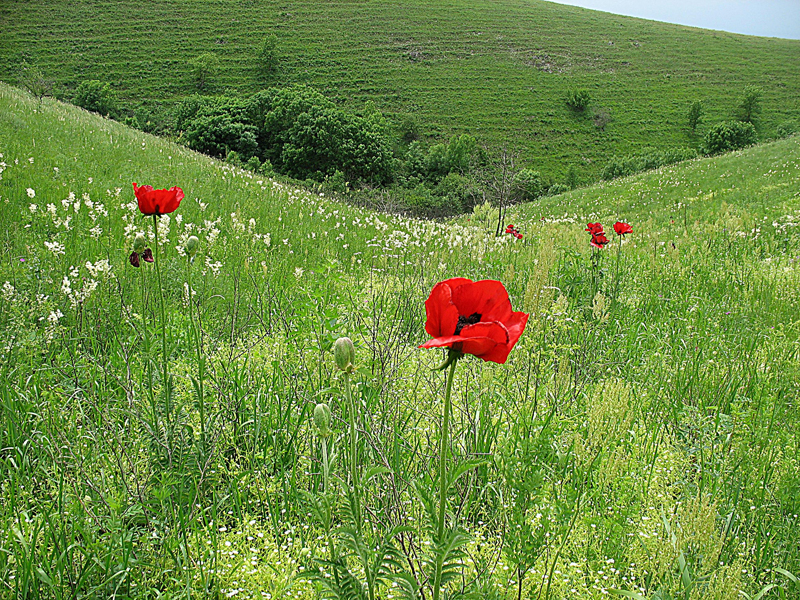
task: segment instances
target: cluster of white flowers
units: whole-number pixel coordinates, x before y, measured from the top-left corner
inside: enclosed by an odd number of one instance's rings
[[[5,281],[3,285],[0,289],[0,295],[4,301],[9,302],[13,301],[16,295],[16,291],[13,285],[9,281]]]
[[[65,254],[65,249],[64,245],[57,241],[49,242],[45,241],[44,244],[46,248],[56,256],[63,255]]]
[[[89,260],[84,264],[93,279],[98,277],[106,279],[114,276],[108,259],[101,259],[93,264]]]

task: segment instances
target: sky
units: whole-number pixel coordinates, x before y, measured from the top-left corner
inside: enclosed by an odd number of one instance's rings
[[[698,27],[752,35],[800,39],[800,0],[549,0],[562,4],[566,4],[623,15]]]

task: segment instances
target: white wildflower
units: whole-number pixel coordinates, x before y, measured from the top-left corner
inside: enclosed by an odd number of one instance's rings
[[[51,242],[44,242],[44,243],[48,250],[56,256],[65,254],[65,249],[64,245],[57,241]]]
[[[35,198],[36,194],[34,189],[30,188],[27,188],[26,192],[27,192],[28,197],[32,199]]]
[[[3,285],[0,289],[0,294],[5,301],[9,302],[13,300],[15,295],[16,291],[13,285],[9,281],[5,281]]]

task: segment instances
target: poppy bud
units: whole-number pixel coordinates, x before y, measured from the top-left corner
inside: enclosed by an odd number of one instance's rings
[[[313,414],[313,419],[321,437],[328,438],[331,432],[330,430],[331,412],[329,406],[324,403],[320,403],[315,406]]]
[[[347,337],[343,337],[336,340],[334,347],[334,355],[337,367],[342,371],[350,374],[354,369],[355,357],[355,350],[352,341]]]
[[[134,239],[133,244],[133,251],[136,253],[142,253],[145,247],[146,243],[145,236],[141,233],[137,233]]]
[[[186,252],[188,256],[192,257],[196,254],[199,245],[199,241],[198,237],[194,236],[190,236],[187,240],[185,247]]]

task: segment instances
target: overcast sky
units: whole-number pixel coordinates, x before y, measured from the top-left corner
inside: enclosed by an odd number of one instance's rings
[[[800,0],[619,0],[549,0],[562,4],[566,4],[624,15],[639,17],[654,20],[751,35],[800,39]]]

